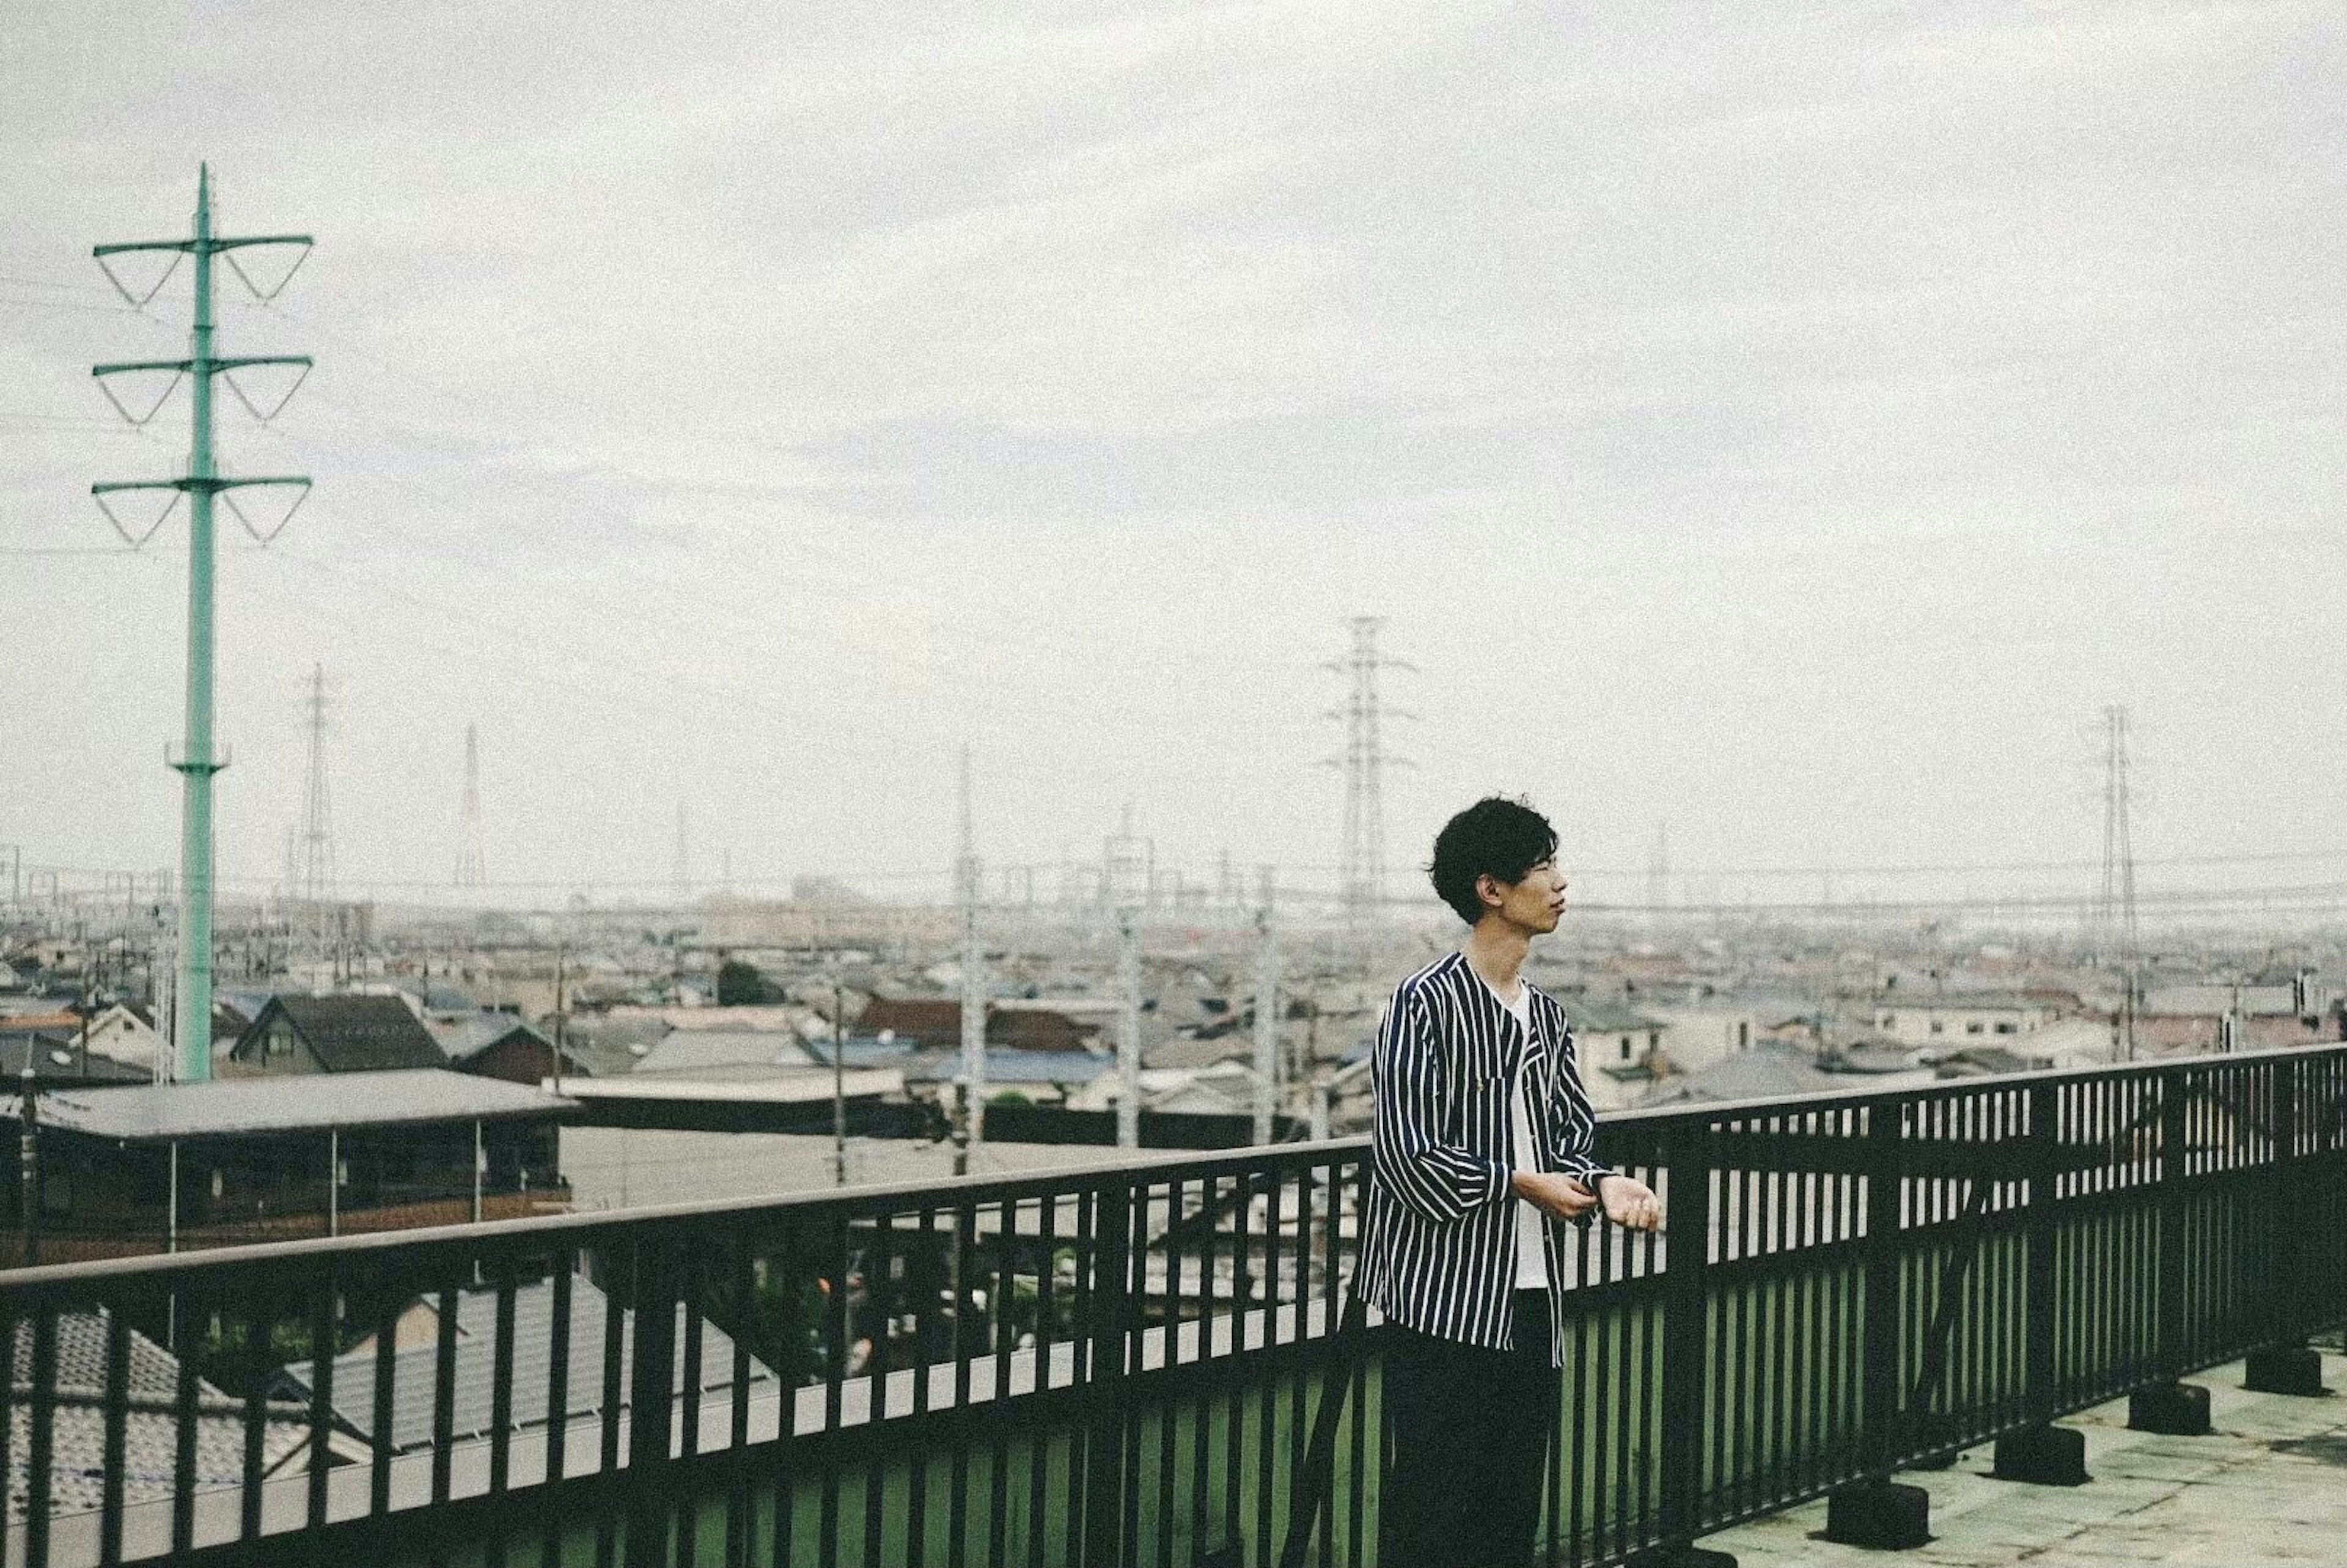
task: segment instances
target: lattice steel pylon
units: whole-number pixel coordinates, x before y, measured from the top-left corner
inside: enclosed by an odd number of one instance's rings
[[[1345,771],[1345,800],[1338,892],[1346,927],[1358,936],[1377,923],[1382,906],[1385,860],[1381,778],[1389,769],[1407,764],[1385,752],[1381,731],[1387,716],[1405,716],[1381,704],[1378,673],[1385,669],[1413,670],[1410,664],[1380,655],[1378,643],[1383,618],[1367,616],[1351,618],[1352,647],[1348,659],[1324,666],[1349,677],[1348,705],[1330,713],[1347,725],[1344,754],[1330,761]]]
[[[477,724],[467,723],[465,738],[465,769],[460,825],[460,841],[454,884],[459,887],[479,887],[486,883],[486,874],[480,803],[478,751]]]
[[[251,487],[292,487],[297,507],[311,484],[304,476],[222,477],[215,461],[212,408],[215,377],[222,379],[256,419],[272,419],[292,395],[291,387],[264,415],[233,377],[247,367],[279,366],[309,373],[309,356],[280,355],[222,357],[214,353],[213,261],[221,259],[264,302],[282,290],[313,242],[309,235],[217,236],[213,233],[209,167],[200,164],[192,235],[184,239],[98,245],[92,256],[127,302],[139,310],[159,292],[183,255],[193,257],[193,309],[189,356],[185,360],[127,362],[94,365],[92,374],[115,408],[134,425],[143,426],[156,415],[183,376],[191,386],[190,446],[186,473],[169,479],[95,483],[91,492],[114,528],[135,548],[152,538],[184,495],[190,509],[189,611],[184,738],[179,753],[169,761],[183,781],[178,970],[172,1030],[174,1076],[181,1081],[205,1081],[210,1078],[213,975],[213,779],[227,764],[214,733],[214,501],[219,499],[263,546],[282,528],[292,508],[270,530],[258,530],[228,492]],[[237,250],[297,244],[302,253],[272,289],[261,291],[234,258]],[[169,253],[172,261],[144,295],[132,293],[108,259],[145,252]],[[171,501],[141,533],[127,528],[108,497],[150,491],[170,491]],[[112,377],[163,373],[173,378],[142,415],[122,403],[108,384]]]
[[[969,748],[966,743],[961,751],[958,784],[958,839],[955,877],[960,931],[960,1049],[966,1125],[970,1143],[982,1143],[984,1135],[984,1108],[988,1091],[985,1037],[987,992],[979,930],[981,866],[976,846]]]
[[[308,760],[304,794],[302,825],[299,838],[297,897],[309,907],[312,917],[323,922],[323,909],[335,896],[334,856],[329,782],[326,765],[325,737],[328,728],[326,686],[322,664],[314,664],[307,703]]]
[[[2096,941],[2098,960],[2106,965],[2116,962],[2121,973],[2123,990],[2118,1043],[2123,1061],[2135,1059],[2135,1019],[2138,1002],[2140,947],[2134,860],[2129,819],[2128,709],[2116,704],[2105,708],[2106,738],[2105,817],[2101,878],[2096,905]]]

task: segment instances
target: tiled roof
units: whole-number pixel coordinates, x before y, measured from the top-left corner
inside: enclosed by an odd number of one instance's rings
[[[488,1436],[493,1425],[496,1290],[467,1289],[458,1294],[452,1433],[457,1440]],[[542,1279],[515,1289],[511,1421],[517,1431],[543,1424],[549,1411],[548,1379],[552,1366],[553,1282]],[[583,1276],[573,1276],[565,1409],[572,1418],[601,1411],[607,1296]],[[436,1407],[436,1342],[428,1341],[396,1352],[394,1358],[392,1439],[396,1452],[430,1446]],[[369,1344],[335,1358],[333,1394],[337,1420],[364,1441],[373,1439],[374,1350]],[[704,1318],[699,1386],[704,1393],[733,1388],[733,1341]],[[314,1377],[313,1363],[300,1361],[282,1369],[278,1390],[282,1397],[307,1401]],[[620,1405],[625,1409],[631,1397],[633,1307],[622,1309]],[[753,1356],[750,1362],[750,1383],[773,1385],[775,1375]],[[679,1303],[674,1368],[682,1368],[685,1304]],[[426,1296],[424,1305],[436,1308],[437,1297]]]
[[[58,1515],[97,1512],[103,1501],[106,1312],[60,1314],[56,1328],[56,1407],[52,1419],[51,1512]],[[133,1328],[128,1334],[128,1386],[132,1405],[126,1418],[123,1496],[126,1506],[169,1498],[173,1491],[177,1421],[171,1410],[140,1407],[166,1405],[176,1398],[179,1362],[169,1352]],[[243,1473],[244,1436],[241,1404],[210,1383],[199,1380],[196,1428],[196,1485],[201,1490],[239,1486]],[[23,1520],[29,1502],[30,1381],[35,1326],[28,1320],[16,1323],[6,1485],[10,1520]],[[282,1406],[271,1406],[263,1421],[263,1473],[300,1448],[309,1434],[305,1419]]]

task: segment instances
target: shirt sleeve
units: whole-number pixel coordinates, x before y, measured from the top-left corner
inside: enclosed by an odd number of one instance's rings
[[[1508,1169],[1440,1137],[1448,1068],[1437,1050],[1428,1005],[1415,989],[1405,987],[1392,998],[1372,1054],[1373,1167],[1378,1181],[1405,1206],[1432,1220],[1457,1220],[1473,1209],[1505,1199],[1511,1192]]]
[[[1554,1078],[1555,1086],[1550,1122],[1553,1130],[1558,1170],[1580,1179],[1594,1192],[1594,1176],[1611,1173],[1611,1167],[1594,1158],[1595,1113],[1579,1080],[1573,1034],[1569,1026],[1561,1028]]]

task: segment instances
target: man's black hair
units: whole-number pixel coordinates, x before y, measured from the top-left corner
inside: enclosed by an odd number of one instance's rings
[[[1477,887],[1478,877],[1488,875],[1501,885],[1518,883],[1537,864],[1554,856],[1559,838],[1546,818],[1522,800],[1491,795],[1453,816],[1437,836],[1430,873],[1436,894],[1471,927],[1486,913]]]

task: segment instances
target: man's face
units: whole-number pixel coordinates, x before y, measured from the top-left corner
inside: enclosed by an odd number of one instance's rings
[[[1492,915],[1534,936],[1554,931],[1566,904],[1567,880],[1551,856],[1536,863],[1516,883],[1501,883],[1488,876],[1479,879],[1479,889],[1484,897],[1488,917]]]

